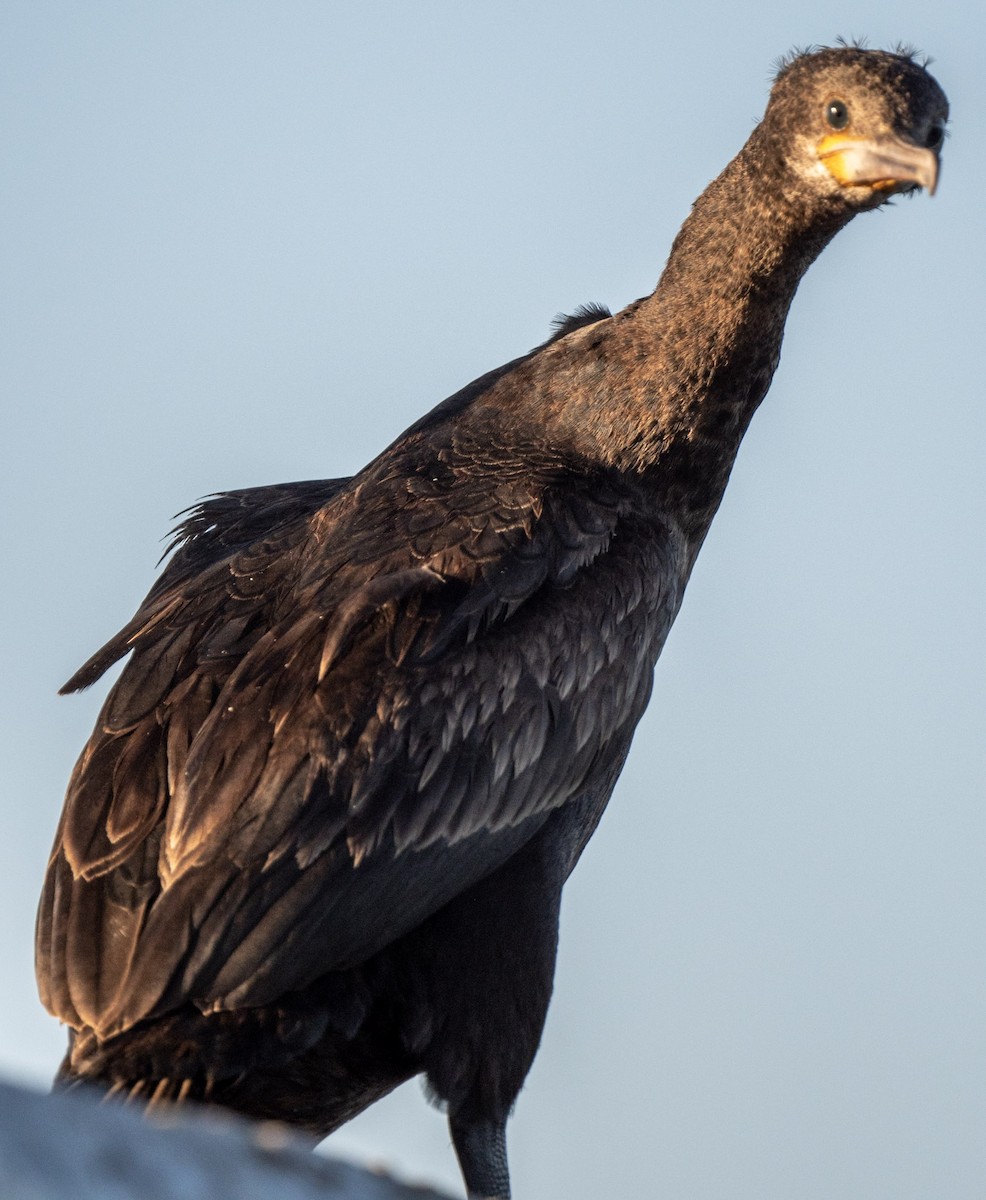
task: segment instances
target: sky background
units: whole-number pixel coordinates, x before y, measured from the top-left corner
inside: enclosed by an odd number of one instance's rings
[[[878,47],[908,40],[929,53],[954,110],[939,192],[854,221],[813,267],[796,298],[774,387],[751,428],[657,674],[656,692],[608,814],[567,888],[556,990],[542,1049],[510,1126],[511,1161],[518,1200],[668,1195],[680,1200],[947,1200],[986,1195],[986,652],[983,173],[986,156],[983,8],[976,3],[762,1],[756,9],[715,3],[270,3],[58,3],[11,0],[0,13],[2,294],[0,304],[3,537],[0,906],[0,1074],[44,1086],[60,1057],[65,1036],[36,1002],[32,966],[33,914],[66,780],[104,693],[59,700],[55,689],[128,618],[150,584],[172,514],[212,490],[354,472],[422,412],[467,381],[545,338],[552,315],[592,299],[618,308],[652,289],[689,204],[740,147],[764,108],[773,62],[790,47],[864,34]],[[412,1083],[338,1133],[328,1148],[458,1189],[445,1123]]]

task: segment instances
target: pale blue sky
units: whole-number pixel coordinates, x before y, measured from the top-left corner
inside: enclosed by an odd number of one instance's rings
[[[30,957],[34,907],[66,777],[97,713],[98,696],[57,699],[56,687],[126,619],[149,585],[171,514],[213,489],[352,472],[420,413],[465,382],[543,339],[553,314],[594,298],[617,308],[651,289],[689,203],[741,145],[764,106],[773,60],[793,46],[866,33],[876,46],[909,41],[927,51],[954,108],[940,191],[857,220],[822,256],[797,296],[774,389],[754,422],[658,673],[655,697],[608,815],[567,890],[557,988],[544,1044],[509,1131],[517,1200],[667,1195],[678,1200],[980,1200],[986,1190],[986,771],[984,304],[985,20],[980,5],[889,0],[756,6],[568,3],[61,3],[15,0],[0,13],[0,93],[4,122],[2,346],[4,537],[2,771],[0,1072],[41,1084],[52,1074],[64,1036],[36,1002]],[[340,1133],[329,1145],[458,1187],[444,1124],[412,1084]]]

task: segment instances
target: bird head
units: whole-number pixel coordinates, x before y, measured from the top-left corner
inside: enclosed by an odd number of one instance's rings
[[[875,51],[853,46],[842,46],[793,55],[782,65],[773,87],[763,126],[778,133],[774,144],[782,148],[787,168],[821,194],[851,209],[874,208],[895,194],[923,188],[934,194],[948,114],[948,102],[938,83],[910,53]]]

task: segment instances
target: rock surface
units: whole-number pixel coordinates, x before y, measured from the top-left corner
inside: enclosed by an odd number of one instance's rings
[[[275,1195],[280,1200],[450,1200],[432,1189],[405,1185],[385,1175],[310,1153],[307,1143],[285,1127],[273,1124],[255,1125],[210,1110],[176,1109],[147,1121],[136,1108],[100,1103],[98,1094],[81,1089],[62,1095],[43,1094],[0,1082],[0,1195],[7,1200],[268,1200]]]

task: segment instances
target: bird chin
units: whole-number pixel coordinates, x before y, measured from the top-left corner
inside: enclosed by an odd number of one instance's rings
[[[871,182],[867,185],[871,191],[879,193],[884,196],[888,196],[905,194],[910,195],[921,190],[922,185],[916,182],[888,179]]]

